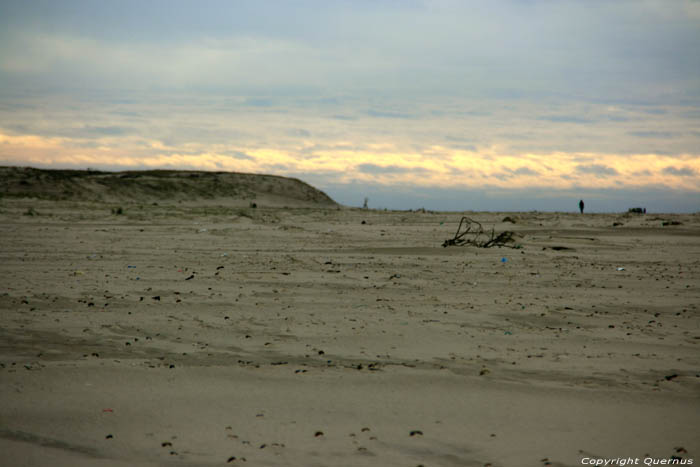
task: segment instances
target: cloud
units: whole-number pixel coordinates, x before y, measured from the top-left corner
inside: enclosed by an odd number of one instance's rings
[[[550,115],[548,116],[541,116],[537,117],[538,120],[547,121],[557,123],[569,123],[584,124],[593,123],[593,120],[585,118],[579,116],[567,115]]]
[[[296,136],[301,137],[308,138],[312,136],[311,132],[305,129],[301,128],[293,128],[288,131],[288,134],[292,136]]]
[[[274,106],[274,102],[272,100],[263,98],[246,98],[243,103],[244,106],[259,107],[270,107]]]
[[[685,1],[669,2],[663,0],[602,2],[593,9],[585,2],[502,1],[475,8],[473,2],[415,1],[408,2],[236,1],[210,0],[205,8],[183,0],[121,1],[118,9],[109,2],[34,0],[30,2],[1,2],[0,13],[0,73],[22,88],[29,82],[60,89],[122,89],[126,86],[159,89],[175,87],[268,89],[278,90],[304,86],[308,89],[332,89],[366,97],[393,96],[413,101],[416,96],[479,96],[495,100],[514,100],[569,96],[568,100],[587,99],[646,99],[658,106],[671,96],[677,102],[697,94],[697,83],[691,77],[700,75],[700,62],[688,59],[698,47],[696,8]],[[568,121],[566,115],[543,118],[556,122],[581,123],[577,118]]]
[[[685,167],[677,168],[673,166],[668,166],[670,167],[666,167],[661,171],[665,174],[676,176],[680,176],[687,177],[695,176],[697,173],[695,170],[689,167]]]
[[[604,165],[596,164],[591,164],[589,165],[580,165],[576,166],[576,171],[580,173],[593,175],[597,177],[607,177],[617,175],[620,173],[615,169]]]
[[[664,131],[632,131],[627,133],[631,135],[642,138],[658,138],[665,139],[672,138],[676,135],[672,132]]]
[[[540,175],[540,173],[528,167],[523,166],[516,169],[512,169],[507,167],[503,168],[504,172],[493,173],[488,175],[499,180],[504,181],[512,179],[518,177],[523,176],[527,177],[532,176],[536,176]]]
[[[140,136],[107,137],[94,139],[5,134],[0,131],[0,164],[98,168],[123,167],[179,168],[205,170],[228,170],[237,172],[287,174],[325,174],[314,179],[326,183],[346,183],[353,179],[363,183],[380,183],[386,186],[400,185],[458,187],[467,184],[472,188],[495,189],[538,188],[546,191],[576,187],[591,189],[607,189],[613,187],[638,187],[655,185],[700,192],[700,157],[692,154],[681,157],[652,154],[623,155],[599,153],[540,153],[510,154],[499,146],[483,146],[474,151],[442,146],[417,147],[409,153],[391,144],[368,143],[355,146],[343,140],[333,142],[274,145],[257,141],[249,143],[201,143],[167,144],[159,140],[147,140]]]
[[[461,136],[449,135],[444,136],[444,140],[448,142],[450,147],[451,147],[468,151],[477,151],[477,147],[474,143],[474,139]]]
[[[646,109],[642,109],[642,111],[648,114],[655,115],[664,115],[668,113],[669,112],[665,109],[659,108],[644,108]]]
[[[22,134],[41,133],[45,136],[50,136],[76,138],[95,139],[106,137],[123,137],[129,135],[136,134],[137,130],[132,127],[116,125],[107,125],[103,126],[86,124],[82,125],[64,126],[64,122],[55,122],[56,126],[48,128],[39,124],[29,122],[25,124],[11,124],[6,126],[7,129],[12,129],[15,133]]]
[[[512,174],[519,175],[536,176],[540,173],[527,167],[519,167],[518,169],[512,170],[508,169]]]
[[[608,120],[609,120],[613,122],[627,122],[631,120],[630,118],[624,116],[618,115],[609,115],[607,116]]]
[[[226,155],[232,158],[242,160],[254,161],[257,160],[253,157],[243,152],[237,151],[234,151],[230,152],[225,152],[221,154]]]
[[[425,173],[430,171],[422,167],[402,167],[393,165],[381,166],[370,163],[356,165],[355,169],[362,173],[373,174],[394,174],[417,173]]]
[[[410,119],[415,117],[410,114],[398,112],[386,111],[368,110],[367,113],[370,117],[381,118],[405,119]]]
[[[133,132],[133,129],[116,126],[97,126],[87,125],[81,129],[84,132],[89,134],[104,135],[109,136],[122,135],[127,134]]]

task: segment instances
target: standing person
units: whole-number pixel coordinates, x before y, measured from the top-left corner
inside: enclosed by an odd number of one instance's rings
[[[584,211],[584,202],[585,201],[581,200],[579,202],[579,208],[582,215]]]

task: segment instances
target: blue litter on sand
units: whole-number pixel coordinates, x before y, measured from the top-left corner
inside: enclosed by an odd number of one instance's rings
[[[501,260],[502,264],[503,263],[507,262],[507,258],[506,257],[502,257]]]
[[[136,266],[130,265],[128,265],[127,268],[136,268]]]

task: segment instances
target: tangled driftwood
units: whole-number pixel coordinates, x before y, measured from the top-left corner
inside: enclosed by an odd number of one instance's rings
[[[500,247],[502,246],[516,248],[518,246],[508,245],[516,240],[513,239],[514,232],[510,231],[505,231],[497,235],[495,233],[495,229],[492,228],[490,233],[486,232],[481,223],[467,217],[462,217],[456,233],[453,238],[445,240],[442,247],[453,246],[473,245],[482,248],[488,248],[496,246]]]

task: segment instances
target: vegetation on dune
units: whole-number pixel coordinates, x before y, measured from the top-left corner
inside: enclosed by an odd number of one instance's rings
[[[91,170],[48,170],[25,167],[0,167],[0,197],[33,198],[48,200],[122,201],[157,200],[183,200],[230,199],[253,200],[263,195],[274,196],[309,203],[335,207],[335,202],[324,193],[297,179],[271,175],[248,174],[231,172],[217,172],[162,170],[107,172]]]

